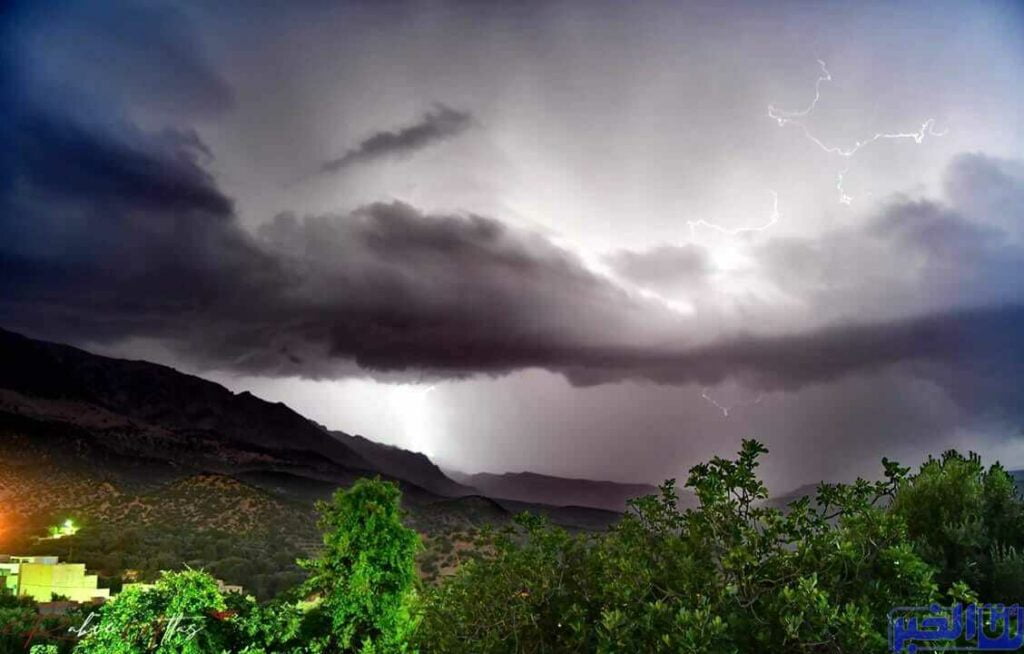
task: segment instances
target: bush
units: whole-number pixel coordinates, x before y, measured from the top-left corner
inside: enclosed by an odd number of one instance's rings
[[[414,563],[420,544],[416,533],[402,524],[397,485],[379,480],[361,480],[319,505],[324,548],[318,558],[302,562],[309,580],[275,601],[261,604],[242,595],[221,596],[212,577],[196,570],[163,574],[153,591],[128,590],[101,608],[97,628],[77,645],[76,653],[215,652],[246,654],[387,654],[403,652],[690,652],[878,652],[886,650],[886,615],[894,606],[922,606],[939,600],[1020,602],[1024,597],[1024,507],[1009,476],[998,464],[985,469],[977,456],[948,452],[923,464],[917,474],[883,459],[883,481],[819,485],[815,498],[801,498],[782,510],[766,505],[767,490],[756,474],[764,446],[747,440],[735,459],[716,458],[692,468],[686,483],[700,501],[696,509],[679,510],[675,483],[666,481],[658,495],[632,501],[630,511],[608,533],[572,534],[530,514],[519,515],[512,526],[475,532],[475,547],[454,574],[417,591]],[[0,617],[25,626],[35,619],[33,603],[0,596]],[[267,587],[288,583],[288,571],[278,578],[267,572],[258,577]],[[439,551],[424,556],[423,569],[436,572]],[[225,561],[226,568],[242,566],[243,561]],[[179,615],[179,628],[168,626]]]
[[[954,451],[946,451],[939,459],[929,458],[915,475],[904,481],[893,503],[892,512],[906,521],[916,549],[924,559],[937,568],[937,581],[945,588],[962,581],[985,599],[1006,603],[1024,603],[1024,559],[1021,554],[1024,543],[1024,508],[1010,475],[997,463],[986,470],[977,454],[971,453],[966,457]]]
[[[418,642],[425,650],[445,652],[568,651],[621,652],[883,651],[885,645],[886,613],[895,605],[928,603],[938,595],[931,568],[914,551],[902,519],[877,505],[896,490],[906,470],[887,462],[885,482],[821,486],[815,507],[807,498],[794,503],[786,513],[762,505],[768,493],[755,474],[759,456],[767,450],[753,440],[745,442],[737,460],[716,459],[692,468],[687,484],[701,501],[698,509],[680,512],[673,482],[662,485],[660,496],[634,500],[631,511],[608,535],[571,535],[534,517],[520,518],[521,532],[501,532],[488,541],[492,553],[479,563],[467,564],[454,578],[427,594]]]
[[[228,626],[221,624],[226,605],[214,579],[206,573],[197,571],[165,573],[151,590],[130,588],[105,604],[99,612],[99,620],[86,634],[75,649],[76,654],[141,654],[149,652],[173,652],[183,654],[199,654],[223,651],[230,640]]]

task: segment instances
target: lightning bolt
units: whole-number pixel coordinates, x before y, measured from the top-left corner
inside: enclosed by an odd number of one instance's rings
[[[732,236],[736,236],[743,233],[758,232],[766,230],[778,222],[780,216],[778,206],[778,194],[774,191],[770,191],[773,199],[772,211],[767,221],[762,225],[750,227],[728,228],[722,226],[718,224],[709,222],[705,220],[687,221],[690,232],[691,240],[695,239],[695,229],[698,227],[705,227],[726,235]]]
[[[852,202],[853,198],[845,192],[845,190],[843,186],[845,174],[849,171],[849,165],[836,174],[836,188],[839,194],[839,203],[849,206]]]
[[[917,131],[901,132],[878,132],[867,138],[855,141],[852,146],[829,145],[813,133],[804,121],[815,111],[822,96],[822,85],[833,80],[824,60],[817,59],[821,71],[814,84],[814,97],[806,107],[800,110],[785,110],[769,104],[767,115],[781,127],[793,126],[799,128],[806,138],[827,154],[844,158],[851,162],[859,151],[873,143],[884,140],[910,140],[919,145],[928,137],[942,137],[949,131],[935,131],[935,119],[929,118],[923,122]],[[773,199],[771,216],[762,225],[730,228],[705,220],[687,221],[691,240],[695,240],[696,229],[702,227],[730,236],[764,231],[779,222],[778,197],[776,191],[770,191]],[[850,206],[854,198],[845,190],[844,182],[852,164],[848,163],[835,175],[835,186],[840,204]],[[723,417],[728,418],[731,410],[739,406],[761,404],[764,394],[752,401],[728,406],[719,402],[708,393],[708,389],[703,389],[700,397],[722,412]]]
[[[708,389],[704,388],[701,393],[701,398],[705,400],[722,412],[724,418],[728,418],[732,409],[743,406],[751,406],[761,404],[764,397],[763,393],[758,395],[757,398],[749,402],[743,402],[732,405],[723,405],[708,394]]]
[[[717,402],[715,399],[708,395],[707,389],[703,389],[701,393],[701,397],[713,405],[717,408],[722,412],[723,416],[727,418],[729,415],[729,407],[723,405]]]
[[[821,95],[820,89],[823,82],[832,82],[832,77],[823,60],[819,59],[817,61],[821,69],[822,73],[817,79],[815,83],[815,96],[807,108],[801,111],[792,111],[778,110],[773,105],[769,105],[768,110],[769,116],[779,121],[779,125],[784,125],[786,121],[791,121],[796,118],[800,118],[808,116],[816,107]]]
[[[799,111],[788,111],[779,109],[773,105],[768,105],[768,116],[777,122],[780,127],[794,126],[800,129],[805,137],[825,153],[851,159],[864,147],[881,140],[911,140],[920,145],[927,136],[941,137],[948,133],[948,129],[939,132],[935,130],[935,118],[928,118],[917,131],[903,132],[878,132],[868,138],[855,141],[853,145],[848,147],[829,145],[813,134],[807,125],[801,119],[810,115],[815,109],[821,97],[821,83],[832,81],[832,77],[826,66],[825,61],[817,60],[822,71],[815,83],[815,97],[807,107]],[[844,175],[850,170],[848,166],[837,174],[837,187],[840,204],[851,205],[853,198],[843,190]]]

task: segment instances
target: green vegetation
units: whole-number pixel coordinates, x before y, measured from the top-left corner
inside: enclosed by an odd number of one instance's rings
[[[219,627],[217,616],[226,610],[226,603],[211,576],[201,572],[187,571],[162,576],[153,589],[143,591],[134,587],[124,591],[113,601],[107,602],[99,611],[99,618],[94,629],[88,631],[74,650],[80,654],[131,654],[156,650],[186,654],[223,651],[228,644],[225,629]]]
[[[32,654],[69,654],[74,646],[74,641],[69,636],[69,630],[83,623],[92,609],[84,607],[73,610],[61,616],[40,616],[37,611],[37,604],[33,599],[22,597],[17,598],[0,590],[0,654],[22,653],[31,650]]]
[[[929,459],[912,481],[900,489],[891,510],[906,522],[916,549],[925,560],[937,569],[936,579],[942,588],[962,581],[986,601],[1024,604],[1024,504],[1016,497],[1013,481],[998,463],[986,470],[977,455],[964,456],[949,450],[939,459]]]
[[[63,559],[84,563],[90,571],[100,575],[100,585],[117,593],[125,582],[153,582],[159,579],[162,571],[177,570],[187,567],[204,570],[229,584],[239,585],[259,599],[268,600],[301,583],[306,576],[295,560],[304,554],[304,549],[296,546],[290,534],[258,533],[241,533],[212,529],[177,528],[160,524],[146,527],[110,525],[97,522],[73,535],[57,540],[43,540],[23,548],[27,554],[59,555]]]
[[[784,512],[761,505],[768,493],[754,472],[764,447],[749,440],[736,460],[715,459],[692,469],[688,482],[701,502],[699,509],[679,512],[673,483],[663,485],[660,496],[634,501],[633,510],[607,535],[571,535],[530,516],[520,520],[527,537],[507,532],[494,535],[491,555],[480,562],[467,564],[451,581],[429,592],[419,637],[422,648],[448,652],[504,652],[512,642],[516,651],[642,651],[647,652],[884,651],[887,613],[894,605],[923,604],[939,596],[932,569],[914,552],[901,518],[877,505],[880,498],[891,497],[902,483],[903,469],[887,463],[885,482],[822,486],[815,506],[805,497]]]
[[[413,614],[415,571],[415,556],[420,544],[417,533],[402,524],[399,506],[400,492],[395,484],[361,479],[347,491],[336,493],[330,503],[320,503],[321,519],[325,548],[318,558],[302,562],[311,574],[303,589],[321,598],[316,610],[322,612],[331,627],[323,639],[322,652],[359,652],[363,654],[387,654],[406,651],[415,626]]]
[[[634,500],[631,512],[606,533],[572,533],[525,513],[510,527],[435,534],[421,563],[426,579],[415,578],[415,559],[421,547],[417,534],[402,524],[398,487],[379,480],[362,480],[319,505],[324,546],[317,557],[301,563],[309,574],[305,582],[267,603],[237,594],[222,595],[209,573],[189,570],[163,574],[153,591],[130,590],[102,607],[74,653],[215,652],[250,654],[449,652],[885,652],[887,613],[892,607],[954,601],[1024,602],[1024,506],[1008,474],[997,464],[986,469],[977,457],[948,452],[923,464],[917,474],[884,459],[882,481],[820,485],[814,498],[801,498],[782,510],[766,505],[767,491],[755,472],[765,447],[747,440],[736,459],[717,458],[692,468],[687,483],[701,503],[696,509],[679,510],[674,482],[663,484],[660,495]],[[0,609],[14,621],[34,619],[26,602],[7,597]]]

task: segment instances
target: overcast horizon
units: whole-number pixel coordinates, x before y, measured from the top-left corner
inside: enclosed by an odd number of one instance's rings
[[[440,465],[466,472],[525,471],[591,479],[659,483],[712,456],[730,454],[749,436],[768,444],[764,473],[773,490],[879,473],[883,455],[910,464],[953,447],[1024,468],[1024,7],[1015,2],[802,3],[528,2],[515,4],[439,2],[308,2],[271,8],[233,2],[17,3],[5,15],[0,175],[0,327],[109,355],[153,360],[286,405],[327,427],[427,454]]]

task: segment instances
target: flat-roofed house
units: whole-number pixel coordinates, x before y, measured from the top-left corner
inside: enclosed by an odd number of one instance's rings
[[[77,563],[60,563],[57,556],[0,556],[0,586],[17,595],[31,597],[38,602],[50,602],[54,595],[64,597],[71,601],[83,603],[108,599],[110,595],[109,589],[98,588],[98,576],[87,574],[85,565]]]

